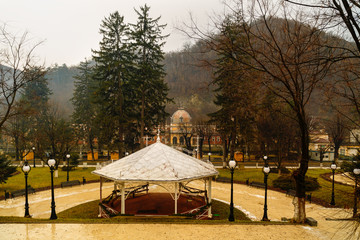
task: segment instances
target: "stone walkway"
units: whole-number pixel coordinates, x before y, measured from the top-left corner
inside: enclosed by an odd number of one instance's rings
[[[345,221],[327,221],[326,218],[345,218],[351,216],[351,211],[337,208],[327,208],[314,204],[307,203],[306,207],[307,215],[318,221],[318,227],[313,227],[297,225],[292,226],[248,225],[234,225],[230,224],[218,225],[162,224],[0,224],[0,239],[62,239],[150,239],[223,239],[227,238],[238,239],[304,239],[308,240],[315,239],[345,239],[349,236],[358,238],[360,236],[354,236],[352,230],[355,226],[353,222]],[[60,212],[78,204],[99,199],[99,183],[94,183],[62,189],[55,189],[56,211]],[[251,188],[245,185],[234,184],[234,206],[244,211],[251,219],[260,220],[263,214],[264,194],[264,189]],[[283,217],[292,218],[293,212],[292,197],[288,197],[284,194],[274,191],[268,191],[268,216],[271,220],[278,221]],[[30,213],[35,218],[50,218],[51,191],[43,191],[29,196]],[[0,216],[24,216],[24,197],[4,201],[0,201]],[[212,197],[221,201],[229,202],[230,196],[230,184],[213,182]],[[113,188],[112,183],[106,183],[103,188],[103,196],[110,194]],[[195,187],[203,189],[203,182],[198,181],[191,184]],[[153,187],[153,192],[163,188]]]

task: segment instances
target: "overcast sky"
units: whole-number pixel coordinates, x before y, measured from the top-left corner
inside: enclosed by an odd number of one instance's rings
[[[100,38],[99,29],[101,21],[111,13],[117,11],[125,17],[125,22],[136,23],[137,18],[134,8],[138,9],[146,3],[150,8],[150,16],[154,18],[161,16],[160,23],[168,25],[164,33],[171,34],[163,51],[173,51],[181,49],[184,43],[188,40],[173,28],[182,21],[188,21],[190,11],[199,23],[206,25],[209,16],[213,15],[214,12],[218,12],[223,8],[220,0],[149,0],[145,1],[141,0],[87,0],[7,0],[1,2],[0,19],[0,24],[6,23],[11,32],[20,35],[25,31],[29,32],[33,42],[45,41],[36,51],[36,55],[40,57],[45,62],[46,66],[50,66],[56,63],[60,65],[64,63],[69,66],[77,64],[87,58],[91,57],[91,49],[98,49]]]

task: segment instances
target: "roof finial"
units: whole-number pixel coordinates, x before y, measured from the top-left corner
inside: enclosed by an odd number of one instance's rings
[[[158,127],[157,142],[161,142],[160,139],[160,124]]]

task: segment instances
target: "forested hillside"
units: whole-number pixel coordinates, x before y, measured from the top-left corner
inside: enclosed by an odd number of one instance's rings
[[[165,59],[166,76],[165,81],[167,82],[170,89],[170,97],[174,98],[175,103],[168,106],[168,112],[171,113],[175,111],[179,106],[185,107],[190,113],[195,121],[198,120],[204,119],[208,113],[214,112],[216,108],[213,102],[213,86],[211,85],[212,77],[212,71],[208,64],[204,59],[212,59],[209,55],[204,53],[200,44],[199,43],[189,47],[185,47],[181,52],[173,52],[166,54]]]
[[[165,54],[164,64],[166,73],[165,80],[170,89],[168,97],[173,98],[174,102],[168,105],[166,109],[170,115],[180,107],[184,107],[192,116],[194,121],[206,119],[208,114],[216,111],[216,107],[213,102],[214,98],[214,91],[215,86],[211,85],[213,78],[213,73],[211,67],[211,62],[215,57],[215,53],[209,54],[200,41],[195,44],[185,46],[181,51],[171,52]],[[70,116],[72,112],[73,108],[70,100],[73,95],[74,83],[74,77],[77,73],[77,66],[73,66],[69,67],[64,64],[61,66],[55,66],[49,69],[47,76],[49,82],[49,86],[53,93],[51,98],[56,105],[58,105],[60,110],[63,110],[66,116]],[[315,89],[308,106],[310,115],[314,116],[327,114],[326,102],[326,97],[321,90]],[[334,80],[328,79],[325,85],[330,82]],[[277,19],[280,25],[282,19]]]
[[[63,111],[66,116],[70,116],[73,110],[73,107],[70,101],[73,95],[74,84],[74,80],[73,76],[77,75],[77,66],[68,67],[64,64],[61,66],[55,66],[49,69],[46,78],[48,79],[49,87],[53,93],[51,97],[52,102],[62,113]]]
[[[195,120],[205,118],[206,114],[215,110],[215,106],[213,103],[213,94],[209,85],[211,82],[211,69],[204,67],[198,59],[199,53],[199,46],[195,45],[195,46],[184,48],[183,51],[167,53],[164,61],[166,73],[165,80],[170,88],[169,95],[175,102],[167,107],[167,111],[170,115],[181,106],[185,107],[191,114]],[[74,82],[74,77],[77,73],[77,66],[73,66],[69,67],[64,64],[61,66],[56,66],[49,69],[47,76],[49,82],[49,86],[53,93],[51,98],[56,106],[57,104],[59,109],[64,111],[64,113],[68,116],[72,113],[73,107],[69,99],[73,96]]]

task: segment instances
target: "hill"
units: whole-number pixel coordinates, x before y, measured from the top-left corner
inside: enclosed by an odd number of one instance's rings
[[[170,115],[181,106],[185,107],[193,117],[194,120],[206,118],[206,114],[215,110],[216,108],[212,101],[213,97],[213,94],[209,85],[211,82],[211,73],[210,69],[199,66],[200,62],[197,59],[199,47],[195,45],[181,51],[168,53],[165,56],[164,65],[165,63],[166,74],[165,81],[168,85],[170,89],[169,96],[174,99],[174,104],[170,104],[167,107],[167,111]],[[66,116],[70,116],[73,110],[73,107],[70,101],[72,97],[74,88],[74,76],[78,73],[77,66],[68,67],[64,63],[63,65],[50,68],[47,75],[49,86],[53,93],[51,100],[63,111]]]

